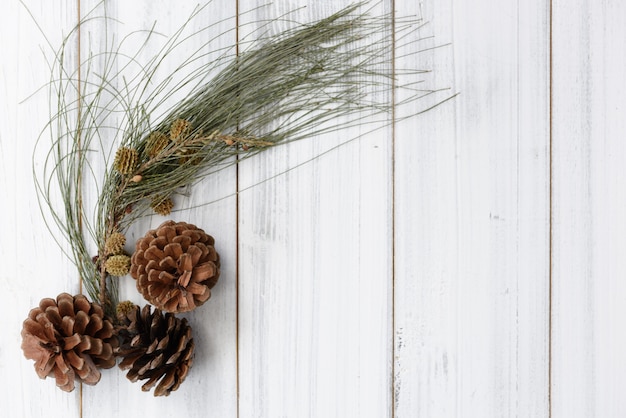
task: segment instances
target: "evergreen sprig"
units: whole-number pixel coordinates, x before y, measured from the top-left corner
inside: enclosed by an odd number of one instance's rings
[[[401,42],[412,42],[420,22],[395,18],[391,15],[375,16],[362,4],[355,4],[314,23],[301,25],[276,35],[263,34],[256,39],[240,41],[239,48],[209,49],[219,36],[210,37],[209,33],[216,23],[194,31],[189,29],[202,8],[198,8],[188,20],[151,59],[141,65],[139,56],[146,51],[156,33],[154,28],[130,36],[145,36],[141,45],[132,55],[123,52],[127,37],[118,41],[106,34],[107,43],[104,51],[90,53],[75,69],[66,62],[79,26],[67,36],[52,59],[49,92],[51,116],[37,146],[48,136],[52,143],[41,173],[36,173],[35,178],[42,209],[49,208],[52,218],[69,244],[72,259],[77,267],[88,294],[112,312],[117,302],[117,283],[109,279],[105,266],[106,256],[105,243],[112,234],[122,233],[139,217],[148,213],[156,200],[168,198],[207,175],[273,146],[359,125],[388,126],[393,104],[385,93],[400,87],[412,92],[404,103],[412,102],[433,92],[415,89],[415,85],[397,86],[389,61]],[[159,74],[172,54],[191,40],[206,39],[167,75]],[[82,187],[86,176],[90,176],[100,195],[93,215],[82,206]],[[108,167],[102,178],[93,165],[98,158]],[[172,106],[167,99],[185,91],[185,98]],[[79,25],[83,27],[98,16],[95,8]],[[56,207],[54,185],[59,187],[63,208]],[[95,243],[98,253],[95,257],[88,250],[87,238]],[[421,70],[407,70],[418,75]],[[207,49],[213,54],[209,60]]]

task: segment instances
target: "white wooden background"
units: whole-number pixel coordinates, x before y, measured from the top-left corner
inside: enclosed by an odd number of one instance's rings
[[[3,1],[0,17],[0,181],[1,203],[0,406],[11,417],[395,417],[399,418],[496,417],[610,418],[626,416],[626,172],[626,25],[626,2],[615,0],[441,0],[385,0],[379,10],[396,9],[398,15],[420,15],[431,23],[421,33],[436,38],[419,46],[451,45],[419,55],[420,60],[396,63],[434,69],[427,79],[428,87],[450,87],[462,95],[435,110],[349,144],[258,186],[248,187],[322,153],[342,139],[331,136],[281,147],[208,179],[195,190],[193,200],[177,201],[179,207],[230,195],[212,206],[176,213],[176,219],[194,222],[216,237],[224,271],[209,303],[188,316],[194,329],[197,351],[195,366],[180,390],[161,400],[144,393],[115,369],[105,372],[97,387],[84,386],[69,394],[56,389],[53,380],[40,381],[20,350],[22,321],[41,298],[80,290],[76,273],[47,233],[38,209],[31,174],[31,154],[37,134],[48,118],[44,95],[22,102],[49,78],[40,48],[46,48],[42,35],[18,0]],[[106,2],[108,14],[123,23],[110,26],[117,35],[148,28],[156,20],[161,33],[172,33],[196,6],[193,1],[135,0]],[[54,45],[96,1],[25,0],[30,10]],[[272,6],[251,14],[239,14],[240,38],[255,28],[245,24],[306,5],[297,15],[303,21],[321,17],[350,2],[346,0],[276,0]],[[263,0],[215,0],[204,19],[219,20],[264,4]],[[83,54],[89,42],[104,42],[104,31],[83,32]],[[130,241],[163,219],[153,218],[134,227]],[[123,290],[125,296],[141,303],[129,278]],[[223,30],[235,29],[235,19],[222,23]],[[419,108],[397,110],[402,115]]]

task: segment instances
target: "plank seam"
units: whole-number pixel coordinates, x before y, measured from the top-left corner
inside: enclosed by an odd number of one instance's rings
[[[77,116],[80,127],[81,109],[81,44],[81,0],[77,0],[76,7],[77,5],[77,52],[76,56],[77,64],[77,102],[78,112]],[[78,213],[78,221],[79,229],[82,234],[82,216],[83,210],[82,189],[81,184],[83,180],[79,178],[77,183]],[[83,418],[83,384],[81,380],[79,383],[79,417]],[[80,131],[77,134],[77,146],[79,159],[82,159],[82,149],[81,136]],[[83,294],[83,278],[79,275],[78,279],[79,283],[79,293]]]
[[[396,75],[396,53],[395,49],[396,45],[396,17],[395,0],[391,0],[391,71],[392,75],[391,82],[391,183],[391,288],[391,346],[391,396],[391,418],[395,418],[396,406],[396,323],[395,301],[396,299],[395,290],[396,267],[395,260],[396,224],[395,198],[396,194],[395,186],[396,162]]]
[[[553,372],[552,368],[553,348],[553,231],[553,210],[554,206],[553,197],[553,95],[553,0],[550,0],[548,6],[548,34],[549,38],[548,53],[549,68],[548,89],[548,127],[549,191],[548,190],[549,198],[549,223],[548,227],[549,231],[548,244],[549,244],[548,253],[549,264],[548,279],[548,386],[547,390],[548,402],[548,417],[552,418],[552,390]]]
[[[236,353],[236,417],[240,418],[240,366],[239,329],[239,303],[240,299],[239,284],[240,262],[239,246],[240,232],[240,202],[239,195],[240,189],[239,166],[239,158],[236,154],[235,175],[235,204],[236,208],[235,219],[236,228],[235,235],[235,290],[236,294],[235,301],[235,321],[236,333],[235,337]],[[235,49],[236,57],[239,57],[240,40],[239,25],[239,21],[240,7],[239,0],[235,0]]]

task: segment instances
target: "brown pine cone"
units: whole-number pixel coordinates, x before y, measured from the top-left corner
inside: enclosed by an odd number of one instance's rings
[[[136,285],[138,290],[150,303],[167,312],[181,312],[190,311],[206,302],[210,297],[211,293],[210,289],[216,284],[219,277],[219,256],[214,247],[214,239],[196,226],[182,222],[167,221],[156,229],[148,231],[145,236],[137,241],[135,251],[131,259],[131,276],[137,280]]]
[[[66,293],[61,293],[56,300],[50,298],[42,299],[38,307],[32,309],[23,324],[22,335],[22,348],[26,358],[35,360],[35,369],[40,378],[44,379],[48,376],[55,376],[56,384],[63,390],[69,392],[75,388],[74,380],[77,380],[90,385],[96,384],[100,379],[101,375],[99,368],[112,368],[115,364],[114,349],[118,346],[112,322],[106,317],[100,305],[89,302],[85,296],[81,295],[72,296]]]
[[[128,371],[127,378],[133,382],[149,379],[142,387],[142,391],[148,391],[158,383],[154,392],[154,396],[167,396],[173,391],[178,389],[188,374],[193,362],[194,345],[191,328],[188,324],[186,319],[180,319],[169,313],[163,314],[158,308],[151,312],[151,306],[146,304],[140,313],[138,305],[124,307],[118,310],[118,319],[122,325],[118,327],[118,333],[120,340],[120,346],[116,353],[124,359],[118,367]]]

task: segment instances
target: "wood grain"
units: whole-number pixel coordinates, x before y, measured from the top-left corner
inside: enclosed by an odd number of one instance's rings
[[[452,44],[425,57],[436,73],[428,80],[430,87],[452,87],[461,94],[452,102],[397,127],[395,190],[395,409],[397,417],[486,417],[519,416],[544,417],[548,415],[549,229],[548,11],[545,2],[464,4],[456,1],[426,3],[421,11],[432,24],[424,28],[436,36],[431,45]]]
[[[78,292],[78,282],[74,267],[67,262],[47,230],[40,213],[33,185],[31,161],[35,141],[48,119],[47,99],[43,93],[25,101],[50,78],[41,50],[47,48],[46,42],[24,7],[17,2],[8,2],[0,15],[0,38],[2,42],[2,56],[0,62],[0,190],[2,194],[1,217],[3,224],[0,236],[0,252],[5,266],[0,273],[0,284],[4,297],[0,309],[0,323],[4,332],[0,349],[0,397],[3,409],[13,416],[56,416],[79,417],[80,391],[68,394],[56,389],[53,378],[43,382],[35,374],[32,361],[25,359],[20,348],[22,322],[43,297],[54,297],[62,292]],[[29,5],[30,10],[53,45],[60,43],[61,37],[58,26],[72,27],[78,15],[73,4],[63,4],[52,10],[42,2]],[[76,67],[76,54],[71,54],[66,61],[68,67]],[[35,169],[41,169],[40,163]]]
[[[624,160],[626,156],[624,115],[626,86],[622,71],[625,65],[623,17],[626,13],[626,6],[622,2],[554,1],[553,6],[553,236],[554,245],[553,266],[553,311],[552,414],[553,418],[572,417],[616,417],[626,415],[626,402],[622,395],[626,379],[625,277],[626,265],[622,254],[626,244],[626,218],[623,213],[626,203]]]
[[[391,314],[391,142],[388,130],[352,142],[295,170],[264,183],[240,195],[239,280],[240,416],[338,417],[345,416],[390,416]],[[272,150],[240,165],[240,188],[244,188],[312,158],[334,145],[359,134],[359,130],[349,130],[337,135],[320,137]],[[295,13],[295,20],[305,22],[325,16],[351,2],[347,1],[321,2],[279,2],[242,17],[243,37],[248,33],[247,22],[280,15],[299,6],[309,6]],[[244,11],[258,5],[253,1],[240,1],[240,9]],[[283,24],[272,24],[271,29],[274,34],[286,28]]]
[[[192,327],[196,349],[193,369],[182,387],[169,398],[153,398],[151,394],[142,393],[141,386],[144,382],[131,383],[119,369],[111,370],[96,387],[83,389],[83,417],[138,416],[142,415],[204,417],[208,408],[221,417],[235,417],[237,413],[236,234],[236,208],[234,195],[236,191],[235,167],[231,167],[200,182],[182,195],[174,197],[175,211],[168,217],[154,216],[138,221],[128,232],[127,251],[132,252],[135,241],[151,229],[168,219],[196,224],[215,237],[223,266],[219,283],[213,291],[211,300],[193,312],[182,316],[188,319]],[[197,7],[196,3],[174,4],[166,1],[106,3],[106,14],[112,18],[83,28],[83,39],[93,39],[95,44],[84,48],[97,48],[105,39],[105,32],[120,39],[135,31],[149,29],[156,22],[155,34],[145,52],[137,57],[139,62],[147,62],[162,46],[190,17]],[[235,41],[235,7],[230,1],[214,1],[194,18],[186,32],[190,34],[206,26],[207,22],[216,22],[210,35],[225,33],[203,49],[204,58],[195,65],[205,65],[217,56],[216,51],[233,45]],[[163,63],[156,77],[169,75],[189,54],[203,46],[209,39],[208,35],[193,38],[176,49]],[[128,276],[122,279],[121,300],[129,299],[142,306],[146,303],[136,289],[134,280]],[[146,36],[140,33],[128,37],[124,51],[133,52],[139,48]],[[164,105],[169,106],[184,98],[181,91],[174,97],[168,97]],[[83,1],[83,11],[95,6],[100,2]],[[107,408],[102,407],[103,393],[108,395]],[[232,196],[209,206],[205,204],[228,196]],[[122,79],[115,80],[120,88]],[[234,47],[230,53],[235,56]]]

